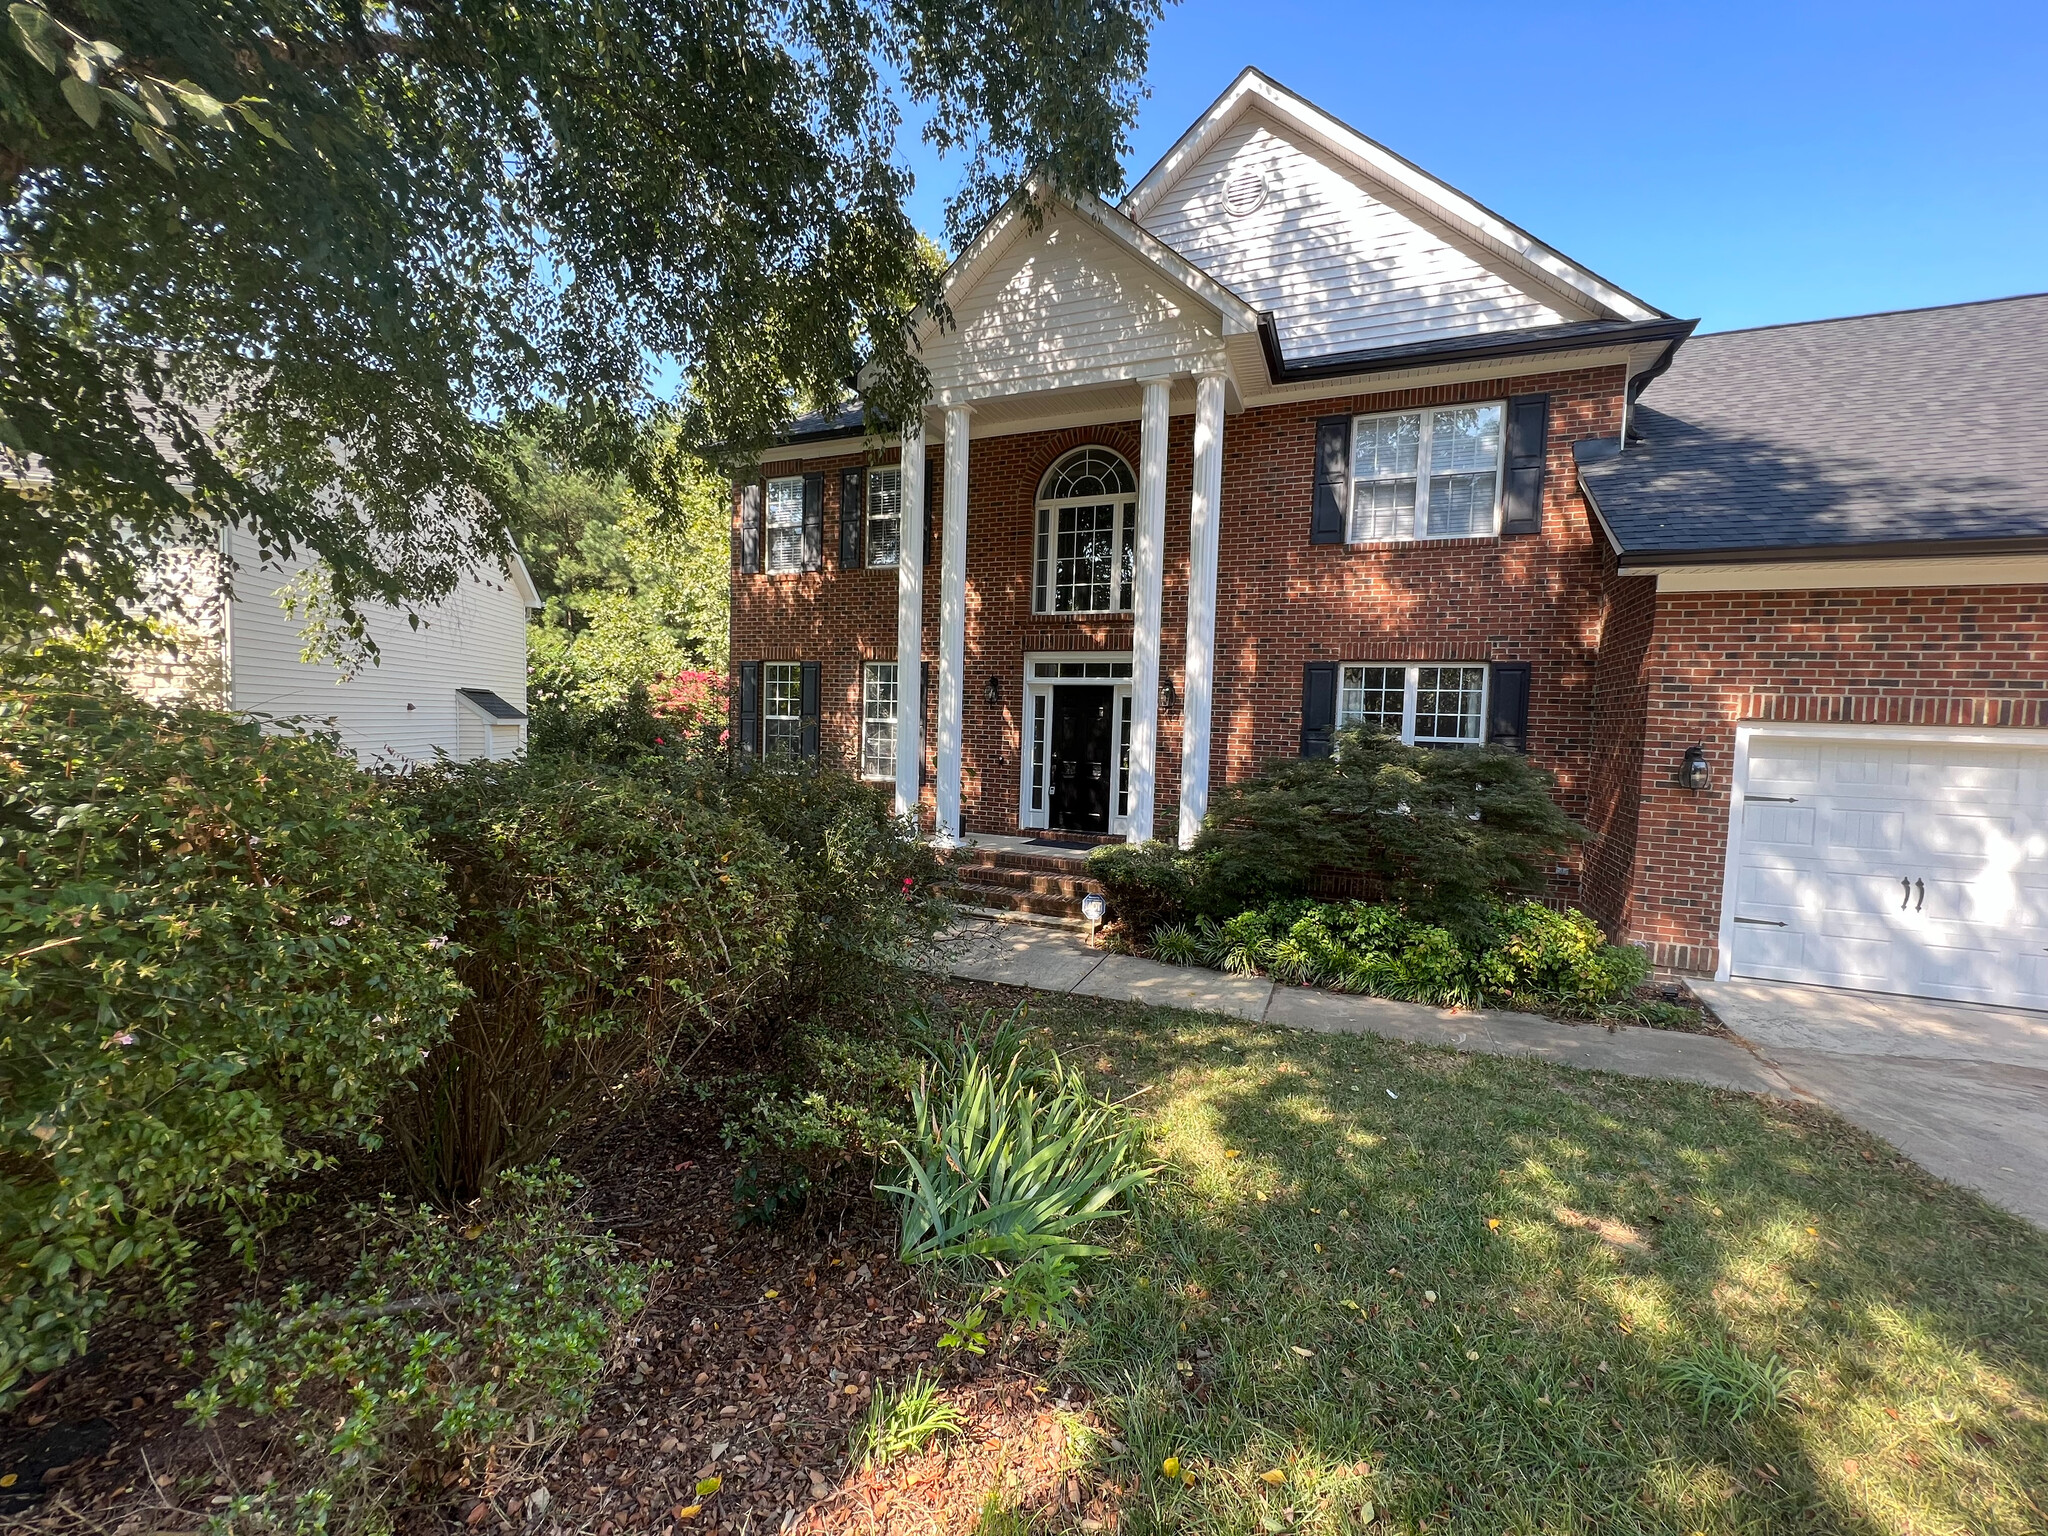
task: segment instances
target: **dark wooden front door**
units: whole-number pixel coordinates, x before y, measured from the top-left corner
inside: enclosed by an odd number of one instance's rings
[[[1050,746],[1051,795],[1048,819],[1052,827],[1071,831],[1107,833],[1114,771],[1113,736],[1114,688],[1107,686],[1062,686],[1054,689]]]

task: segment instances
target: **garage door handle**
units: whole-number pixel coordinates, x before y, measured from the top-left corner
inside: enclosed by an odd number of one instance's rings
[[[1920,911],[1924,903],[1924,881],[1917,878],[1914,882],[1916,893],[1916,900],[1914,908],[1916,912]]]
[[[1783,921],[1756,919],[1737,916],[1733,921],[1739,925],[1764,926],[1784,927],[1788,924]]]
[[[1782,797],[1755,795],[1751,794],[1744,797],[1746,801],[1765,803],[1798,803],[1796,797]]]
[[[1902,877],[1902,894],[1901,911],[1905,911],[1911,899],[1912,891],[1912,884],[1910,879]]]

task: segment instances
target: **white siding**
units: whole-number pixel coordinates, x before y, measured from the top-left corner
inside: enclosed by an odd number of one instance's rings
[[[439,750],[458,757],[483,756],[489,737],[455,692],[458,687],[487,688],[523,710],[525,706],[527,610],[516,585],[505,572],[472,573],[447,601],[422,610],[417,631],[397,609],[377,608],[368,615],[369,631],[382,655],[345,681],[332,666],[303,662],[299,622],[282,607],[279,591],[309,563],[296,558],[281,565],[244,565],[235,572],[229,636],[233,707],[240,711],[331,720],[361,760],[426,760]],[[247,551],[254,541],[240,537],[230,548]]]
[[[1289,360],[1592,318],[1592,310],[1566,314],[1524,293],[1431,227],[1370,192],[1360,175],[1293,142],[1264,113],[1248,112],[1164,194],[1142,222],[1148,231],[1259,308],[1273,312]],[[1233,218],[1224,209],[1224,187],[1243,173],[1264,179],[1265,201],[1253,213]]]
[[[970,292],[952,297],[956,328],[929,339],[924,356],[936,392],[1042,388],[1114,372],[1127,377],[1147,365],[1219,355],[1222,341],[1214,313],[1171,287],[1143,262],[1070,211],[1054,208],[1036,233],[1026,229],[974,282]]]

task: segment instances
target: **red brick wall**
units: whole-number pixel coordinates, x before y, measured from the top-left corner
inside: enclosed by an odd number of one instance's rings
[[[1298,751],[1302,666],[1312,660],[1532,662],[1531,755],[1559,774],[1561,803],[1575,816],[1585,813],[1591,760],[1593,672],[1602,614],[1599,543],[1576,485],[1571,442],[1619,431],[1622,369],[1612,367],[1381,394],[1311,400],[1231,415],[1225,422],[1213,770],[1218,781],[1245,777],[1266,759]],[[1317,417],[1538,393],[1552,396],[1542,528],[1537,536],[1348,546],[1308,543]],[[1023,656],[1027,651],[1129,649],[1130,620],[1031,614],[1031,541],[1035,492],[1046,469],[1072,446],[1102,443],[1138,464],[1138,426],[1131,423],[978,439],[971,444],[962,813],[968,830],[1016,830]],[[734,576],[732,658],[822,661],[824,743],[849,758],[857,746],[860,660],[894,656],[894,571],[836,571],[837,468],[861,460],[843,455],[803,462],[802,471],[826,470],[826,571],[804,575]],[[1170,419],[1161,671],[1181,693],[1193,417]],[[1170,837],[1178,819],[1180,712],[1162,708],[1157,769],[1157,831]],[[938,561],[926,565],[925,658],[937,659]],[[999,680],[1000,705],[984,699],[989,676]]]
[[[1657,608],[1655,577],[1619,577],[1611,555],[1604,556],[1602,637],[1593,682],[1593,748],[1586,825],[1584,902],[1588,910],[1616,935],[1627,931],[1638,830],[1639,785],[1644,758],[1641,731],[1647,696],[1645,665],[1654,632]]]
[[[1646,658],[1637,837],[1624,933],[1665,967],[1709,973],[1716,965],[1735,727],[1743,720],[1975,727],[2048,726],[2048,587],[2025,587],[1751,593],[1661,594]],[[1697,795],[1672,782],[1686,746],[1702,744],[1714,773],[1712,788]]]

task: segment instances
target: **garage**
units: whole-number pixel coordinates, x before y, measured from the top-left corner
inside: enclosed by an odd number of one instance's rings
[[[2048,742],[2035,735],[1781,734],[1739,730],[1723,948],[1731,975],[1992,1004],[2048,1009]]]

